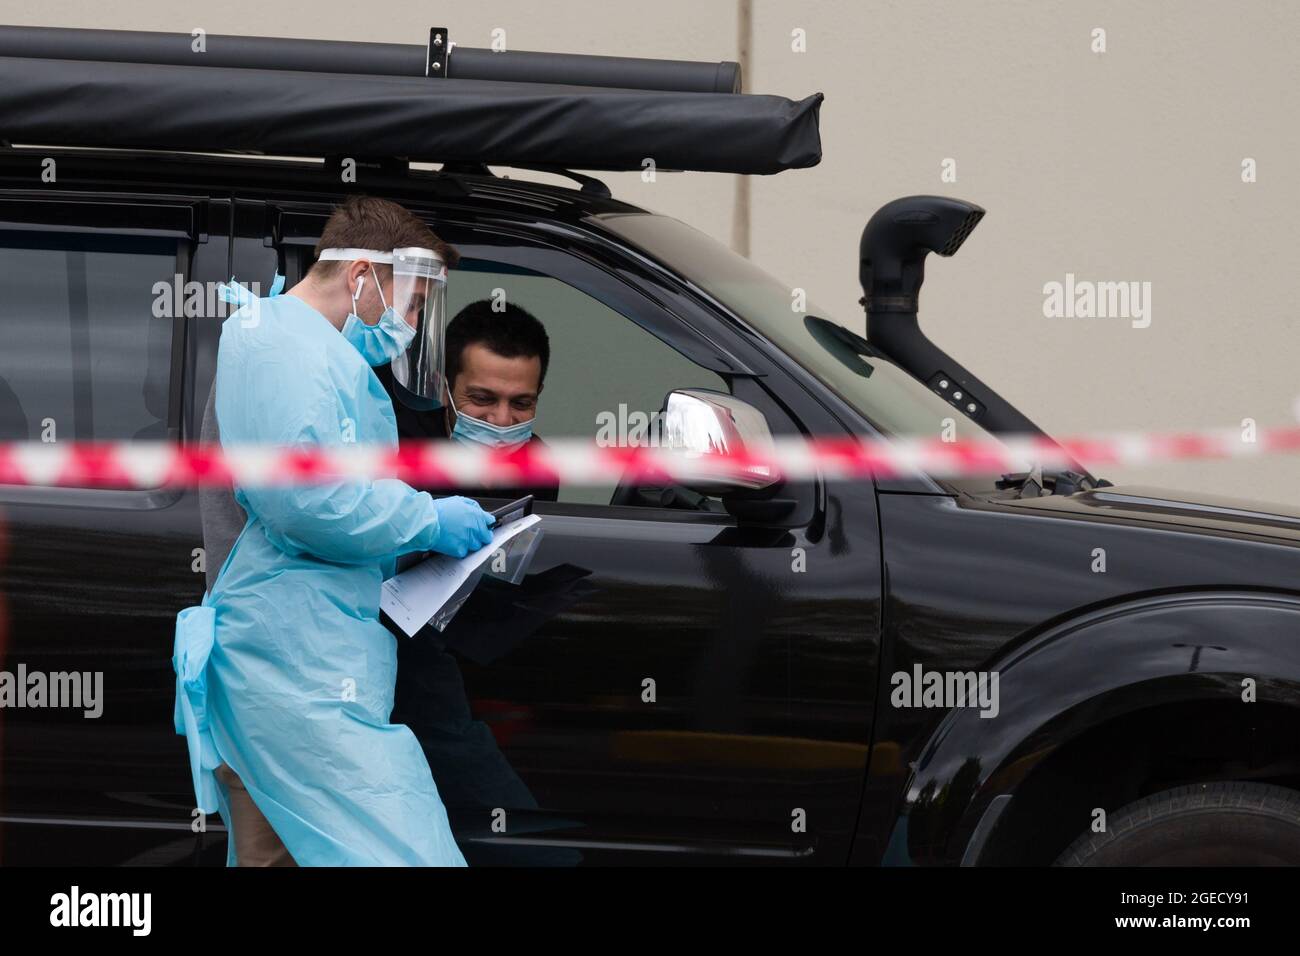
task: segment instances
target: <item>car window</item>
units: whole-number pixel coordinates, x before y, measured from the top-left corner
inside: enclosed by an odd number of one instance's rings
[[[887,437],[934,439],[951,425],[957,438],[994,444],[997,438],[883,356],[873,353],[868,342],[810,301],[801,313],[793,311],[793,287],[769,275],[748,260],[686,223],[663,215],[612,213],[594,217],[616,234],[670,264],[680,274],[751,323],[785,353],[854,406]]]
[[[671,389],[704,388],[729,391],[723,378],[697,365],[629,319],[588,294],[548,275],[480,259],[463,258],[448,284],[448,315],[453,316],[467,304],[482,299],[504,298],[534,314],[546,328],[551,354],[533,430],[544,439],[571,438],[628,444],[643,442],[653,435],[651,424]],[[610,504],[616,485],[589,487],[562,485],[557,500],[570,503]],[[624,497],[623,504],[664,506],[664,489],[644,488]],[[699,510],[722,510],[717,501],[694,503]],[[674,499],[668,506],[685,507]]]
[[[171,290],[177,270],[177,242],[173,239],[13,230],[0,232],[0,425],[0,441],[159,440],[167,439],[172,329],[170,291],[160,297],[159,282]]]

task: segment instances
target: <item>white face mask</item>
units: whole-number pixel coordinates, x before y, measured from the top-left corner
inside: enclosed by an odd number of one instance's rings
[[[341,331],[346,340],[354,346],[370,366],[378,366],[391,361],[405,351],[414,339],[417,331],[397,314],[395,309],[386,303],[378,277],[374,273],[372,264],[371,271],[384,308],[378,322],[372,326],[363,322],[355,312],[357,299],[360,295],[364,284],[364,275],[359,281],[352,300],[353,305]]]
[[[524,445],[531,439],[535,418],[509,426],[498,426],[481,419],[470,417],[457,409],[449,391],[448,396],[456,419],[452,432],[452,438],[464,444],[478,444],[493,448],[513,449]]]

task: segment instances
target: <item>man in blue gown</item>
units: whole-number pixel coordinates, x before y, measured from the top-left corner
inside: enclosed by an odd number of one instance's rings
[[[298,865],[465,865],[421,747],[407,726],[391,723],[396,667],[395,639],[378,620],[381,583],[404,552],[432,550],[462,556],[489,543],[491,518],[473,500],[458,496],[436,499],[396,479],[353,479],[294,485],[245,483],[234,490],[248,520],[203,602],[178,615],[174,663],[178,676],[175,725],[187,738],[199,810],[222,813],[233,829],[228,864],[239,861],[240,818],[231,819],[232,773]],[[358,196],[339,208],[324,228],[316,266],[286,294],[249,301],[224,322],[219,349],[215,408],[222,445],[397,447],[394,407],[372,369],[411,350],[417,328],[430,342],[439,317],[429,310],[455,254],[411,213],[386,200]],[[407,388],[440,388],[441,381],[411,381]]]

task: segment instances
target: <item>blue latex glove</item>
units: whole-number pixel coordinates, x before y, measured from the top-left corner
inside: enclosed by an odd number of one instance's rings
[[[438,532],[431,549],[460,558],[488,544],[492,539],[490,528],[496,519],[473,500],[462,496],[450,496],[433,500],[438,517]]]

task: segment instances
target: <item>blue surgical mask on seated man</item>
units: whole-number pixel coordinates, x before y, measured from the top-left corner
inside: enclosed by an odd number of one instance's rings
[[[382,286],[372,266],[371,271],[384,308],[379,320],[375,325],[367,325],[355,312],[357,299],[360,295],[364,284],[364,275],[359,282],[352,300],[352,311],[347,317],[341,331],[346,340],[354,346],[370,366],[378,366],[391,361],[405,352],[415,338],[416,330],[399,315],[394,308],[384,300]]]
[[[527,443],[531,438],[535,418],[508,426],[499,426],[480,419],[468,416],[457,409],[448,389],[448,397],[456,418],[451,435],[453,439],[468,445],[481,445],[493,448],[513,449]]]

